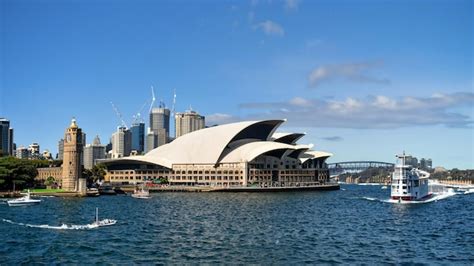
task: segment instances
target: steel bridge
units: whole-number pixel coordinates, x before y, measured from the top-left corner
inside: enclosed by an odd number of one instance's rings
[[[369,168],[380,168],[393,169],[394,165],[393,163],[382,162],[376,161],[349,161],[345,162],[340,162],[327,164],[330,172],[330,175],[337,175],[345,173],[356,173],[361,172]]]

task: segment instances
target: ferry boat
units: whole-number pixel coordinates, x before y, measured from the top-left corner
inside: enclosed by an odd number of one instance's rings
[[[411,165],[406,164],[406,158],[410,156],[405,154],[404,152],[402,155],[397,155],[397,163],[394,170],[393,175],[392,173],[391,198],[393,200],[398,200],[399,202],[406,201],[422,201],[431,197],[432,193],[429,192],[428,181],[430,174],[415,167]]]
[[[7,201],[8,205],[11,206],[22,206],[29,205],[38,204],[42,201],[38,199],[32,199],[30,194],[30,190],[28,190],[26,194],[26,196],[19,198]]]
[[[135,198],[144,199],[149,199],[150,197],[149,191],[144,188],[144,185],[142,185],[140,189],[138,189],[136,188],[131,196]]]

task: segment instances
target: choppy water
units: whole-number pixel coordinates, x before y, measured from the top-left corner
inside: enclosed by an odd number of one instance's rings
[[[104,196],[97,198],[43,198],[41,205],[24,207],[9,207],[5,204],[0,204],[0,218],[11,222],[0,221],[0,234],[2,241],[0,248],[0,264],[39,263],[51,264],[122,263],[237,263],[270,264],[333,263],[358,264],[403,263],[474,264],[474,194],[458,195],[427,204],[403,205],[366,200],[362,197],[388,198],[389,190],[381,190],[379,186],[366,186],[344,185],[345,190],[326,192],[257,193],[157,193],[149,200],[140,200],[125,196]],[[101,218],[118,219],[117,225],[85,230],[57,230],[24,226],[17,223],[52,226],[89,224],[94,219],[95,207],[99,207]]]

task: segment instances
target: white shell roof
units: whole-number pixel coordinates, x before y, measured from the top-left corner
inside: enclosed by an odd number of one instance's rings
[[[272,135],[271,139],[278,142],[278,141],[286,138],[292,141],[291,142],[286,144],[294,144],[301,138],[307,134],[305,133],[288,133],[280,132],[276,132]]]
[[[259,141],[255,142],[251,142],[243,145],[233,150],[228,154],[221,160],[222,163],[241,162],[246,162],[250,161],[254,159],[258,156],[267,152],[275,150],[291,150],[308,149],[309,147],[305,145],[298,145],[298,146],[281,143],[268,141]]]
[[[146,160],[156,161],[159,164],[171,168],[171,164],[214,164],[218,163],[221,155],[224,150],[228,145],[239,133],[248,128],[254,126],[258,127],[261,123],[268,123],[273,124],[272,129],[264,133],[266,141],[272,135],[274,131],[284,120],[265,120],[261,121],[247,121],[228,124],[207,128],[192,132],[177,138],[172,142],[161,146],[145,154]]]
[[[276,150],[284,150],[283,156],[286,156],[295,151],[299,152],[300,159],[303,162],[309,159],[332,156],[332,154],[319,151],[308,151],[313,145],[297,145],[273,141],[282,137],[293,136],[295,141],[305,134],[298,133],[274,133],[276,128],[286,120],[263,120],[261,121],[249,121],[233,123],[203,129],[189,133],[180,137],[169,143],[156,148],[144,155],[127,157],[108,161],[107,163],[149,163],[163,166],[171,169],[174,164],[211,164],[241,162],[248,162],[265,153]]]
[[[302,155],[301,154],[300,161],[303,163],[309,159],[326,158],[333,156],[333,154],[331,153],[326,152],[322,151],[315,151],[311,150],[306,152]]]

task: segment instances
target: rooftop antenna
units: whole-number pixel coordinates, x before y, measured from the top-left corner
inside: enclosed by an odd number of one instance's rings
[[[128,128],[124,120],[123,119],[122,115],[118,109],[111,100],[110,104],[111,102],[112,107],[115,112],[121,123],[121,126],[127,128]]]
[[[153,112],[152,111],[152,109],[156,99],[155,97],[153,85],[152,87],[151,85],[152,99],[149,110],[148,114],[149,113]]]

